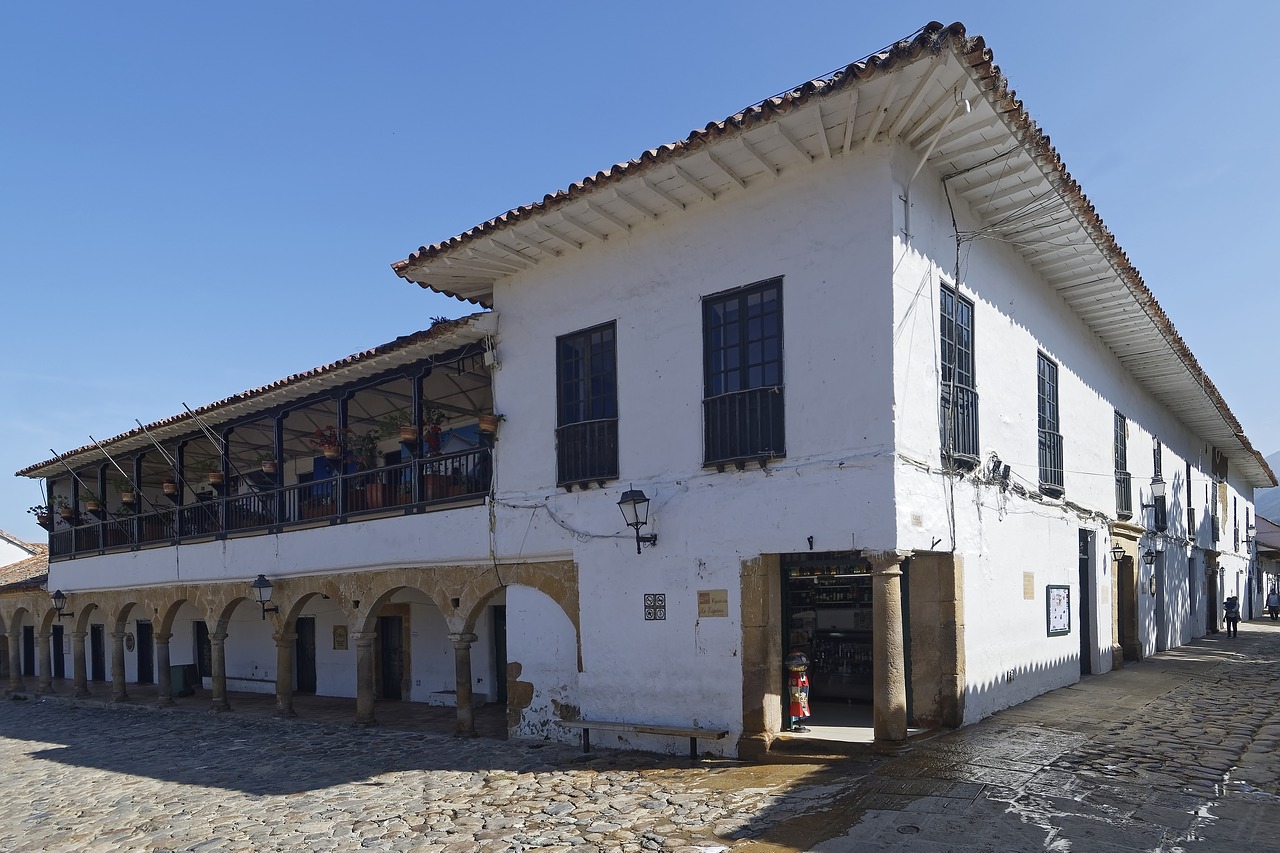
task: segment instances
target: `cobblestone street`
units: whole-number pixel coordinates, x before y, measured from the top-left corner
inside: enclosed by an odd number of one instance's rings
[[[968,728],[915,742],[899,754],[838,759],[786,754],[766,765],[609,752],[584,756],[573,746],[479,739],[462,741],[436,734],[277,719],[257,714],[74,707],[61,700],[33,698],[0,702],[0,756],[4,769],[0,850],[188,850],[641,851],[823,851],[1237,850],[1244,844],[1270,849],[1280,826],[1280,712],[1276,703],[1280,625],[1260,620],[1242,625],[1239,639],[1218,635],[1033,700]]]

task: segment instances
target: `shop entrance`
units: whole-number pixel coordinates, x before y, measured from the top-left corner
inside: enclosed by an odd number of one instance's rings
[[[872,740],[873,654],[871,565],[857,552],[819,552],[781,555],[783,615],[782,659],[799,650],[810,660],[808,670],[810,718],[802,723],[810,736],[835,740]],[[784,673],[783,730],[791,730],[790,694],[786,688],[788,673]]]

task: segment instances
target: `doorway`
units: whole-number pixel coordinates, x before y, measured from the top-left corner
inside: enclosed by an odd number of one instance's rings
[[[295,665],[296,693],[315,694],[317,689],[316,678],[316,630],[314,617],[300,617],[296,620]]]
[[[106,681],[105,650],[105,626],[101,624],[91,624],[90,629],[90,680],[101,682]]]
[[[34,626],[24,625],[22,633],[22,676],[27,677],[32,677],[36,675],[36,648]]]
[[[494,659],[496,678],[496,701],[504,705],[507,700],[507,662],[506,627],[506,605],[493,605],[492,612]]]
[[[1217,567],[1206,566],[1205,573],[1206,626],[1207,633],[1212,634],[1219,633],[1217,616],[1219,608],[1217,590],[1217,579],[1218,571]]]
[[[1126,554],[1117,566],[1118,580],[1118,614],[1120,625],[1120,636],[1124,661],[1140,661],[1142,657],[1138,636],[1137,590],[1137,579],[1135,569],[1135,561],[1131,555]]]
[[[1078,576],[1080,595],[1079,621],[1080,675],[1088,675],[1092,673],[1092,644],[1093,628],[1092,619],[1094,588],[1091,578],[1091,545],[1094,537],[1091,531],[1081,529],[1079,533]]]
[[[848,741],[872,741],[872,688],[873,654],[871,564],[855,552],[815,552],[781,555],[782,630],[781,659],[798,652],[807,658],[808,707],[810,718],[793,722],[793,710],[788,683],[799,676],[794,670],[783,671],[782,725],[783,731],[805,730],[809,736]]]
[[[379,698],[387,700],[401,700],[403,696],[402,683],[404,671],[403,617],[396,615],[378,616],[379,662],[378,673],[380,677],[380,688]]]
[[[136,624],[137,630],[137,684],[150,684],[154,682],[153,634],[151,621],[138,620]]]
[[[53,677],[61,679],[66,677],[65,666],[64,635],[63,627],[59,624],[54,624],[52,628],[51,642],[52,670]]]
[[[212,677],[212,647],[206,622],[197,619],[193,624],[193,633],[195,645],[195,657],[197,664],[198,674],[201,679]]]

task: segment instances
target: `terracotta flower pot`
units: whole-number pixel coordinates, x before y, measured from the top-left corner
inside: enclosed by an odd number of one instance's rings
[[[175,482],[167,481],[162,484],[163,493],[167,495],[173,495],[177,494],[178,490],[177,484]]]
[[[59,512],[60,516],[64,519],[71,519],[74,515],[74,510],[69,507],[60,507]]]
[[[208,475],[208,482],[212,485],[221,485],[224,481],[224,475],[220,472],[210,472]]]
[[[121,492],[120,497],[122,503],[127,504],[133,504],[135,501],[135,493],[130,491]]]
[[[86,511],[94,513],[98,512],[101,508],[101,501],[86,500],[85,505]]]
[[[261,469],[263,473],[269,474],[273,474],[277,473],[278,467],[278,463],[274,460],[265,460],[261,462]]]
[[[37,523],[42,527],[48,530],[50,526],[50,516],[47,514],[41,514],[36,516]]]
[[[323,454],[326,459],[335,460],[341,456],[341,450],[337,447],[325,447],[323,450]]]
[[[491,414],[483,414],[479,416],[479,423],[478,427],[480,432],[484,434],[496,434],[498,422],[498,416]]]
[[[408,426],[401,426],[399,429],[399,437],[401,442],[410,443],[416,441],[418,436],[417,429],[410,425]]]

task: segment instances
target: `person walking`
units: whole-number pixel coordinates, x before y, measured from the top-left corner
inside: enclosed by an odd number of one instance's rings
[[[1271,621],[1277,621],[1280,617],[1280,593],[1278,593],[1276,587],[1271,587],[1266,600],[1266,605]]]
[[[1224,612],[1224,620],[1227,630],[1228,637],[1238,637],[1238,626],[1240,619],[1239,599],[1234,595],[1227,598],[1224,602],[1223,608]]]

